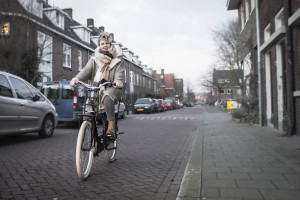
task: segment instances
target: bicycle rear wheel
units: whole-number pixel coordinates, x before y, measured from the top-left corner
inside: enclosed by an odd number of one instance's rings
[[[84,121],[81,126],[78,135],[76,149],[76,167],[78,176],[82,179],[86,179],[89,175],[92,164],[93,158],[93,153],[95,145],[92,132],[92,123],[88,121]]]
[[[106,159],[108,162],[112,162],[116,159],[117,147],[118,141],[117,134],[116,132],[115,136],[111,137],[107,137],[106,140],[106,145],[104,149],[104,154],[105,152]]]

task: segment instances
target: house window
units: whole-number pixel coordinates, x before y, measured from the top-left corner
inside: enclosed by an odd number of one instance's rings
[[[138,86],[139,84],[139,75],[137,73],[136,80]]]
[[[71,68],[71,46],[67,45],[68,44],[63,44],[63,58],[64,58],[63,62],[63,66],[66,67]]]
[[[133,83],[133,76],[134,74],[131,70],[130,73],[130,83],[134,84]]]
[[[146,84],[145,78],[144,76],[143,79],[143,86],[145,89],[145,82]]]
[[[275,17],[275,30],[279,29],[283,24],[284,23],[283,19],[284,21],[284,9],[282,8]]]
[[[221,89],[220,92],[220,94],[225,94],[225,90],[223,89]]]
[[[82,69],[82,51],[78,50],[78,68],[80,72]]]
[[[227,92],[227,94],[232,94],[232,92],[233,94],[232,89],[228,89]]]
[[[225,80],[224,79],[220,79],[219,78],[218,83],[224,83]]]
[[[1,34],[0,35],[9,35],[10,33],[10,23],[4,23],[2,24],[1,25]]]
[[[271,34],[271,30],[270,25],[269,23],[264,30],[264,41],[266,41],[270,38]]]
[[[42,32],[38,31],[37,34],[38,53],[38,56],[40,60],[40,67],[44,68],[43,67],[42,65],[50,65],[52,62],[52,58],[53,52],[52,45],[53,47],[52,37]],[[43,70],[39,69],[42,71],[44,71]],[[49,70],[44,70],[46,71],[48,71]]]

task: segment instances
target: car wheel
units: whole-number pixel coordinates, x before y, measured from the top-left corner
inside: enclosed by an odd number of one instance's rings
[[[52,117],[50,116],[46,116],[43,122],[41,130],[39,132],[39,136],[42,138],[48,138],[52,136],[54,131],[54,121]]]

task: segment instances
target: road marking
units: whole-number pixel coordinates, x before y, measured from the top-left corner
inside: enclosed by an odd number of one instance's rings
[[[186,120],[184,121],[189,120],[194,120],[194,117],[134,117],[138,120]]]

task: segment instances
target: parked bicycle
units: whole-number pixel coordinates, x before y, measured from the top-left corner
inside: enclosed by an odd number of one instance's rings
[[[116,158],[117,149],[118,141],[118,135],[124,132],[118,132],[118,126],[117,122],[118,118],[118,111],[116,114],[116,130],[115,134],[108,136],[106,133],[108,127],[108,123],[105,112],[100,114],[101,116],[100,120],[101,122],[102,130],[98,130],[97,125],[97,114],[99,110],[99,93],[102,87],[112,87],[113,83],[109,82],[105,82],[97,87],[91,86],[79,81],[78,84],[82,85],[86,88],[85,103],[83,110],[82,119],[83,119],[78,135],[76,149],[76,165],[78,177],[82,179],[86,179],[89,175],[92,165],[93,158],[99,154],[100,152],[104,151],[106,158],[108,162],[113,162]],[[118,108],[119,111],[119,105]]]

